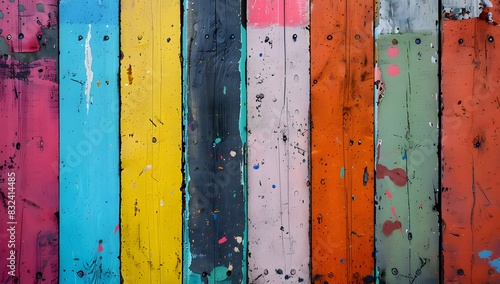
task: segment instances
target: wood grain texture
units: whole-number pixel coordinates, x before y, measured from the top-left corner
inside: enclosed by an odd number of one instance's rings
[[[182,276],[182,149],[181,62],[179,56],[181,51],[180,22],[180,1],[168,0],[139,1],[125,0],[121,2],[121,46],[122,56],[120,72],[121,76],[121,132],[122,197],[121,212],[122,244],[122,277],[126,283],[180,283]]]
[[[249,242],[249,283],[310,283],[310,256],[309,219],[310,215],[309,168],[309,102],[310,96],[308,9],[309,1],[298,1],[250,1],[248,8],[247,44],[248,52],[247,68],[248,98],[248,196]]]
[[[439,281],[439,199],[438,146],[439,128],[438,107],[439,103],[438,54],[439,45],[437,31],[438,12],[436,3],[422,2],[416,9],[412,6],[394,16],[398,19],[408,17],[407,24],[404,28],[387,30],[377,34],[377,60],[375,81],[376,91],[376,200],[376,218],[375,222],[377,275],[379,283],[434,283]],[[388,19],[383,19],[384,6],[398,7],[399,1],[381,1],[378,22],[379,27]]]
[[[442,181],[443,249],[444,279],[445,283],[498,283],[500,279],[500,243],[499,238],[500,224],[497,219],[500,209],[500,196],[497,190],[500,185],[500,180],[497,174],[500,169],[498,162],[498,149],[500,145],[498,119],[500,104],[498,93],[500,76],[498,44],[500,37],[500,29],[481,20],[473,19],[461,21],[445,21],[443,25],[442,99],[443,103],[442,170],[443,174]]]
[[[184,92],[185,164],[186,185],[185,190],[184,259],[184,282],[189,283],[246,283],[247,278],[246,257],[247,229],[246,222],[246,191],[244,179],[244,145],[246,137],[245,41],[245,34],[242,24],[241,1],[230,1],[209,0],[205,1],[184,1],[184,46],[183,50],[184,64]]]
[[[119,211],[119,166],[118,113],[119,109],[118,82],[119,31],[118,26],[118,1],[108,1],[102,4],[97,1],[67,0],[60,3],[60,39],[61,44],[60,53],[60,134],[60,186],[61,190],[60,203],[61,208],[60,213],[61,244],[60,249],[60,283],[120,283],[120,256]]]
[[[58,283],[58,255],[59,237],[58,233],[59,196],[58,177],[59,173],[58,160],[59,119],[58,114],[57,55],[58,51],[57,36],[57,1],[49,0],[39,1],[1,1],[0,8],[2,15],[0,19],[0,37],[0,131],[0,283],[38,283],[42,281],[49,283]]]
[[[311,13],[311,78],[312,88],[311,101],[312,135],[312,276],[314,283],[370,283],[374,281],[372,274],[374,269],[373,248],[374,157],[373,126],[373,35],[372,31],[373,13],[373,1],[313,1]]]

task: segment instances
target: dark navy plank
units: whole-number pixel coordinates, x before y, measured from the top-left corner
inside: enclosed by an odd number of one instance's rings
[[[243,63],[245,58],[241,20],[241,3],[237,1],[210,1],[185,2],[186,13],[184,25],[185,39],[184,48],[185,68],[184,79],[186,159],[186,190],[184,280],[190,283],[240,283],[246,281],[245,248],[246,223],[245,202],[245,188],[243,180],[243,149],[245,137],[244,86],[242,82]]]

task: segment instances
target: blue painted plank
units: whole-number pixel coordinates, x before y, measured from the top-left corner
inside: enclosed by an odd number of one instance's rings
[[[60,283],[120,283],[119,236],[119,150],[118,118],[119,108],[118,85],[119,51],[118,0],[107,1],[73,0],[60,1],[60,93],[60,134],[60,267]]]

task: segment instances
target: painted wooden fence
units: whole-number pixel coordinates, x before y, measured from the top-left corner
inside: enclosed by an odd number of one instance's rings
[[[307,26],[309,22],[309,2],[304,0],[288,1],[253,1],[248,7],[247,43],[248,125],[248,188],[249,256],[249,283],[295,283],[308,280],[310,263],[310,247],[306,244],[310,244],[309,231],[310,186],[309,181],[309,89],[309,31]]]
[[[374,196],[373,131],[373,40],[372,32],[373,10],[373,1],[313,1],[311,15],[311,66],[312,170],[312,278],[314,283],[360,283],[373,281],[373,200]]]
[[[500,283],[499,197],[497,120],[500,72],[497,52],[499,3],[483,0],[460,0],[426,1],[268,0],[232,1],[128,0],[96,1],[10,0],[0,2],[0,283],[481,283]]]
[[[59,76],[61,97],[59,101],[60,129],[60,230],[60,283],[120,283],[120,265],[119,204],[120,200],[119,187],[119,154],[118,120],[119,104],[117,79],[119,46],[118,15],[118,1],[110,1],[103,4],[93,1],[68,0],[60,2],[60,55]]]
[[[121,142],[121,227],[122,235],[121,250],[122,278],[127,283],[180,283],[182,275],[182,194],[181,190],[182,180],[181,165],[182,161],[181,80],[181,63],[179,57],[181,50],[180,1],[132,1],[121,1],[121,127],[120,132]]]
[[[0,51],[0,137],[0,283],[37,283],[43,280],[52,283],[58,283],[58,233],[59,202],[58,177],[59,173],[58,160],[59,121],[58,112],[58,20],[57,1],[52,0],[26,1],[3,1],[0,5]]]

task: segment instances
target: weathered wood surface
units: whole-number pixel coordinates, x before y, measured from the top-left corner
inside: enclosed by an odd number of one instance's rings
[[[382,283],[433,283],[439,280],[439,188],[438,151],[439,125],[438,108],[439,104],[438,51],[438,4],[432,1],[427,1],[402,3],[398,1],[379,1],[379,5],[376,31],[377,47],[375,83],[376,89],[376,198],[376,261],[378,281]]]
[[[101,3],[97,1],[68,0],[60,2],[60,92],[60,151],[61,155],[60,164],[60,227],[61,231],[60,260],[60,283],[120,283],[120,264],[119,205],[120,201],[119,188],[119,165],[118,114],[119,110],[118,81],[119,32],[118,27],[118,0]]]
[[[309,16],[308,1],[301,0],[287,1],[273,1],[260,0],[248,2],[247,42],[248,54],[247,66],[248,100],[248,182],[249,256],[249,283],[310,283],[309,211],[310,207],[309,176],[309,93],[310,87],[309,62]]]
[[[500,103],[498,94],[500,77],[500,54],[497,47],[500,36],[500,29],[482,20],[472,19],[461,21],[444,21],[443,26],[442,99],[443,103],[442,170],[443,260],[443,278],[446,283],[500,283],[500,243],[498,235],[500,230],[498,219],[500,212],[500,195],[497,190],[500,186],[498,158],[498,149],[500,145],[498,118]]]
[[[312,130],[312,278],[314,283],[371,283],[374,279],[372,274],[374,269],[373,250],[374,235],[373,230],[374,218],[373,209],[374,195],[373,88],[373,34],[372,30],[373,14],[373,1],[313,1],[311,15],[311,82],[312,86],[311,103]]]
[[[121,5],[121,47],[122,55],[120,72],[121,76],[121,127],[120,131],[122,144],[121,153],[122,180],[121,227],[123,232],[121,245],[122,277],[125,283],[180,283],[182,279],[182,127],[181,61],[179,57],[181,50],[180,1],[170,0],[135,1],[131,0],[122,0]]]
[[[247,279],[247,238],[246,189],[244,179],[244,144],[246,139],[245,32],[242,25],[242,14],[244,7],[240,1],[208,1],[185,1],[183,26],[184,90],[185,179],[184,274],[183,278],[186,283],[245,283]]]
[[[0,270],[0,283],[37,283],[41,281],[52,283],[58,283],[58,256],[59,234],[58,230],[59,198],[58,177],[59,173],[58,160],[59,119],[58,114],[57,58],[58,52],[57,29],[57,1],[49,0],[25,1],[1,1],[0,6],[0,101]]]

